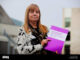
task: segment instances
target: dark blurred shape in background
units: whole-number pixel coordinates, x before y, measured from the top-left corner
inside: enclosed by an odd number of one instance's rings
[[[14,18],[10,18],[0,4],[0,54],[17,54],[16,47],[13,42],[9,42],[12,41],[14,41],[16,44],[17,38],[16,38],[18,34],[18,28],[23,25],[23,22],[20,21]],[[5,34],[4,36],[4,29],[6,32],[9,36],[8,38]],[[10,38],[11,38],[11,39],[10,40]]]

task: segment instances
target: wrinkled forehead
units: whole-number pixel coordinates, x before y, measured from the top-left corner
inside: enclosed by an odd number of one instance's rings
[[[33,5],[29,7],[29,11],[39,11],[40,12],[39,8],[38,7],[38,6]]]

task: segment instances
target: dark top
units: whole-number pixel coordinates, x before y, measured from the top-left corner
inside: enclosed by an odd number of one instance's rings
[[[29,25],[32,31],[32,36],[33,34],[36,38],[32,40],[31,41],[32,45],[35,45],[41,43],[41,42],[44,38],[45,40],[47,36],[47,33],[43,38],[42,35],[44,35],[40,32],[38,27],[36,28],[34,28],[30,25]],[[42,50],[34,53],[33,55],[39,54],[42,55],[55,55],[57,53],[50,52],[52,51],[44,50],[44,47],[47,45],[45,45]]]

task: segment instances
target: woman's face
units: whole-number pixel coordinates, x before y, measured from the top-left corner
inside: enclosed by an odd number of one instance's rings
[[[40,13],[39,14],[39,9],[38,8],[34,10],[30,10],[29,13],[29,21],[36,21],[36,23],[39,19]]]

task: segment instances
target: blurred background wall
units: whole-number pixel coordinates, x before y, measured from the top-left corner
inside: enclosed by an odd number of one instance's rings
[[[17,38],[16,38],[18,34],[18,29],[23,23],[21,21],[11,18],[7,14],[4,10],[0,4],[0,54],[16,54],[17,52],[16,49],[14,49],[15,48],[15,44],[14,43],[16,43]],[[6,31],[7,34],[8,34],[9,37],[6,36],[4,33]],[[12,38],[10,39],[10,38]],[[11,40],[11,39],[13,39]],[[12,42],[12,41],[14,41]],[[13,42],[15,42],[13,43]],[[11,41],[11,42],[10,42]]]
[[[70,31],[65,43],[65,46],[63,47],[65,47],[63,51],[64,55],[65,53],[68,54],[80,54],[80,46],[79,48],[80,44],[80,8],[64,8],[63,11],[63,26],[64,28],[69,30]],[[69,39],[69,37],[70,37],[70,38]]]

